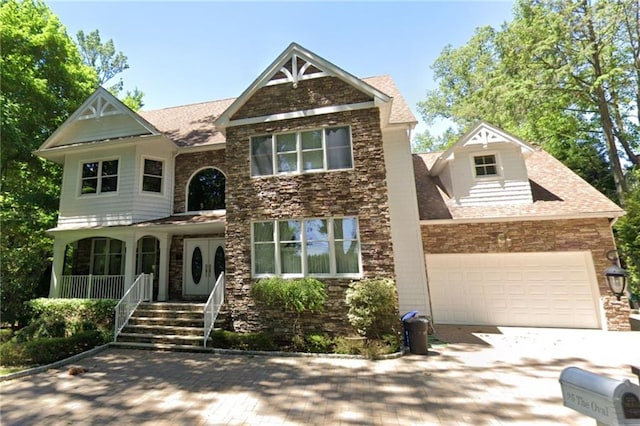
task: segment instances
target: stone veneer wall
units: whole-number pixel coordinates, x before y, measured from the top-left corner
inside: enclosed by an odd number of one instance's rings
[[[292,89],[292,84],[279,84],[263,87],[234,114],[232,120],[251,117],[265,116],[270,114],[283,113],[314,108],[364,102],[373,100],[370,95],[365,94],[354,87],[335,77],[326,77],[299,81],[296,89]]]
[[[186,209],[186,198],[187,186],[191,177],[199,170],[204,168],[213,167],[218,169],[226,176],[225,170],[226,166],[224,149],[217,150],[197,152],[181,154],[176,157],[175,164],[175,179],[174,202],[174,213],[184,213]]]
[[[607,251],[615,249],[613,237],[609,221],[605,218],[595,218],[591,219],[577,219],[478,223],[421,225],[424,253],[428,254],[451,253],[539,252],[558,251],[591,251],[599,288],[601,302],[605,311],[608,330],[629,330],[628,313],[629,315],[628,303],[625,299],[620,304],[610,293],[603,272],[610,264],[606,257]],[[498,234],[508,233],[509,243],[501,246],[497,242]]]
[[[227,128],[227,178],[227,220],[226,235],[227,257],[227,294],[235,330],[242,331],[291,327],[292,318],[282,313],[266,312],[255,306],[249,292],[256,280],[251,277],[251,221],[275,219],[353,216],[358,216],[364,277],[394,277],[394,270],[384,156],[378,108],[360,110]],[[336,125],[351,125],[354,169],[297,175],[251,178],[250,173],[250,139],[251,135],[308,129]],[[256,116],[280,111],[288,105],[295,105],[295,109],[307,109],[322,104],[322,99],[339,99],[341,103],[362,102],[363,95],[341,82],[337,85],[335,78],[304,81],[294,90],[290,84],[271,86],[261,89],[241,110],[237,116]],[[345,292],[351,279],[321,279],[328,286],[329,302],[324,312],[306,316],[302,321],[312,330],[339,333],[352,333],[346,317]],[[340,86],[343,93],[328,93]]]

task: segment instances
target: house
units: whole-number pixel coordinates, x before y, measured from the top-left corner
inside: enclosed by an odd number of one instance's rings
[[[51,233],[55,238],[50,297],[120,297],[139,274],[153,273],[153,301],[203,301],[223,278],[226,304],[236,330],[253,330],[266,326],[249,293],[256,280],[276,274],[286,277],[314,276],[328,285],[329,307],[311,320],[311,324],[330,332],[347,331],[344,291],[352,281],[372,277],[392,277],[397,285],[401,312],[414,310],[433,315],[436,322],[593,327],[614,327],[617,315],[598,271],[604,269],[603,254],[614,247],[610,224],[624,212],[548,155],[483,122],[444,154],[410,154],[410,132],[417,123],[390,76],[360,79],[294,42],[277,57],[238,98],[134,113],[101,87],[60,126],[35,153],[64,166],[59,218]],[[554,321],[544,321],[552,310]],[[480,274],[489,278],[474,281]]]

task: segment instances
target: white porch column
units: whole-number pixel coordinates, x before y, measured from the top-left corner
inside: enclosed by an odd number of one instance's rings
[[[132,285],[135,278],[135,274],[136,246],[136,240],[135,235],[130,235],[124,239],[126,251],[125,258],[125,291]]]
[[[52,271],[51,276],[49,298],[55,298],[60,296],[64,263],[65,248],[67,243],[66,239],[62,239],[59,237],[54,238]]]
[[[160,252],[158,268],[158,278],[159,282],[158,301],[166,301],[168,297],[168,286],[169,264],[170,235],[165,234],[158,237],[159,241]]]

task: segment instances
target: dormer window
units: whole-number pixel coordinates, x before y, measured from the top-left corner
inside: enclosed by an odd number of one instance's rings
[[[498,176],[498,166],[496,157],[495,153],[490,155],[486,155],[474,156],[473,158],[475,174],[475,178],[492,177]]]
[[[82,163],[81,194],[99,194],[113,192],[117,192],[118,182],[118,159],[112,159],[114,160],[99,161]]]

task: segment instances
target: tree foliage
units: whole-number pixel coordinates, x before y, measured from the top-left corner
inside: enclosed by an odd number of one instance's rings
[[[47,272],[51,259],[51,238],[44,232],[55,225],[61,175],[61,167],[35,157],[32,153],[96,87],[97,79],[95,72],[83,64],[75,45],[56,16],[39,0],[4,0],[0,5],[0,22],[2,85],[0,89],[2,138],[1,153],[0,217],[2,232],[0,237],[2,286],[0,290],[2,322],[12,322],[18,319],[23,301],[45,293],[48,286]]]
[[[95,70],[98,76],[98,85],[104,85],[129,68],[126,55],[121,51],[116,51],[115,45],[112,38],[103,43],[98,29],[86,34],[81,29],[76,35],[78,47],[84,64],[89,66]],[[125,96],[120,100],[132,110],[137,111],[144,105],[143,100],[144,93],[137,88],[132,91],[127,91]],[[107,89],[115,96],[119,97],[124,87],[124,83],[121,77]]]

